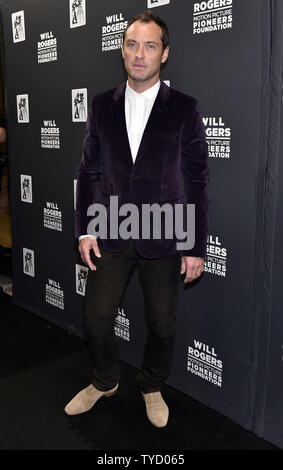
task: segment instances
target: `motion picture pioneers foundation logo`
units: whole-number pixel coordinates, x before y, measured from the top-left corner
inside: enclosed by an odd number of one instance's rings
[[[54,35],[52,31],[48,31],[40,34],[40,41],[38,41],[38,63],[44,63],[53,61],[57,61],[57,39]]]
[[[128,21],[125,21],[122,13],[119,13],[107,16],[106,17],[106,25],[102,25],[102,52],[106,52],[114,50],[121,48],[123,40],[123,30],[127,28]]]
[[[223,364],[221,359],[219,359],[214,347],[210,347],[210,346],[198,340],[194,339],[194,343],[193,346],[188,346],[188,351],[187,370],[191,373],[219,387],[223,386],[222,385],[222,380]]]
[[[45,120],[43,121],[43,125],[41,128],[41,148],[50,149],[60,149],[60,131],[59,127],[57,127],[55,120]]]
[[[221,117],[203,117],[203,123],[205,127],[206,134],[206,138],[208,145],[208,154],[210,158],[230,159],[231,139],[231,128],[226,126],[223,118]]]
[[[119,307],[118,310],[118,314],[115,319],[114,328],[116,336],[120,337],[126,341],[130,341],[130,321],[128,317],[127,319],[125,312],[123,308]]]
[[[61,287],[59,282],[51,279],[48,279],[48,281],[45,286],[46,287],[45,292],[45,301],[50,304],[62,310],[64,310],[64,293]]]
[[[219,236],[209,235],[207,241],[207,253],[204,268],[205,272],[218,276],[223,277],[227,277],[227,248],[223,247]]]
[[[193,9],[193,34],[199,34],[206,33],[223,30],[230,29],[232,28],[233,14],[232,10],[233,4],[233,0],[206,0],[208,1],[195,2]]]
[[[62,231],[62,212],[59,208],[57,203],[46,201],[46,205],[43,210],[43,221],[44,227],[49,229],[58,231]]]

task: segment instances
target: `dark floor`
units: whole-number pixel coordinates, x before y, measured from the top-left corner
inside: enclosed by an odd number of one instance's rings
[[[163,390],[170,410],[174,408],[166,428],[157,429],[147,420],[144,403],[135,386],[136,368],[121,362],[123,380],[116,395],[108,399],[102,398],[91,411],[82,415],[70,417],[64,413],[64,407],[76,393],[90,383],[90,365],[84,342],[66,331],[25,310],[13,305],[11,297],[1,292],[0,297],[1,322],[0,337],[0,393],[1,397],[0,418],[0,450],[7,450],[127,450],[217,450],[271,450],[277,448],[242,428],[220,414],[166,385]]]

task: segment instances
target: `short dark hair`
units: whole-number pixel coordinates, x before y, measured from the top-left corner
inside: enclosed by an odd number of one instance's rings
[[[126,36],[127,31],[130,26],[136,21],[140,21],[145,23],[154,22],[160,27],[162,31],[162,35],[163,51],[169,44],[169,31],[167,26],[165,22],[159,17],[152,12],[152,10],[145,10],[145,11],[135,16],[129,21],[127,26],[123,33],[123,43],[124,43]]]

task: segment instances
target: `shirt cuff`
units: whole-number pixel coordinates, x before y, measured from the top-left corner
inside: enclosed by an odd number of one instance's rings
[[[91,237],[95,239],[96,239],[96,237],[92,235],[82,235],[78,237],[78,239],[79,241],[84,238],[87,237]]]

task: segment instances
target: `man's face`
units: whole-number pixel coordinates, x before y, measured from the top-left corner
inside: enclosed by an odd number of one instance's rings
[[[161,63],[164,63],[167,59],[169,50],[168,46],[163,52],[162,37],[162,29],[154,22],[145,23],[137,21],[131,25],[127,31],[125,40],[122,49],[122,53],[124,60],[125,67],[129,76],[135,81],[150,81],[154,76],[159,76]]]

